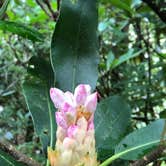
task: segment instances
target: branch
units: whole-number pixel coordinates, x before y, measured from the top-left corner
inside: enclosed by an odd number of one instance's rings
[[[148,120],[148,124],[150,121],[154,121],[156,119],[151,118],[153,119],[148,119],[147,121],[147,118],[143,117],[133,117],[131,118],[138,121],[142,121],[146,123]]]
[[[155,2],[155,0],[141,0],[144,2],[157,14],[162,21],[166,23],[166,11],[165,10],[161,10],[161,5],[157,5]],[[163,2],[163,7],[165,4],[165,2]]]
[[[12,145],[8,143],[3,143],[1,140],[0,142],[0,149],[10,155],[15,159],[20,162],[28,166],[41,166],[41,165],[31,158],[30,158],[27,156],[16,150]]]
[[[155,161],[160,157],[161,157],[164,152],[164,151],[166,148],[164,145],[160,145],[160,146],[149,154],[143,157],[142,159],[138,160],[129,166],[145,166],[150,163]]]
[[[54,12],[54,11],[51,6],[49,0],[43,0],[43,2],[39,1],[41,0],[36,0],[36,2],[41,8],[49,17],[55,21],[57,21],[59,14],[59,10],[58,10]],[[57,1],[57,5],[58,7],[56,8],[59,8],[59,3],[61,2]]]
[[[62,0],[57,0],[57,9],[59,12],[60,8],[60,1]]]
[[[50,4],[49,0],[44,0],[44,2],[47,6],[51,14],[54,21],[57,21],[59,14],[59,12],[58,11],[54,12]],[[58,4],[57,5],[58,7]]]
[[[40,1],[41,0],[36,0],[36,2],[47,15],[51,18],[52,18],[51,14],[49,13],[45,7]]]

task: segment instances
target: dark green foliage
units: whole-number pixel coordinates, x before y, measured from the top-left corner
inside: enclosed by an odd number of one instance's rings
[[[99,11],[100,19],[99,25],[101,49],[100,53],[101,59],[99,66],[99,71],[98,90],[101,96],[105,97],[113,94],[123,96],[127,99],[132,109],[132,117],[135,126],[138,127],[141,125],[148,124],[150,121],[155,119],[159,112],[163,111],[165,108],[165,88],[166,83],[165,76],[165,65],[166,61],[163,55],[165,45],[164,47],[165,24],[155,16],[153,11],[145,4],[137,0],[135,1],[125,2],[134,12],[130,18],[126,13],[126,10],[114,4],[112,0],[111,3],[106,1],[102,1]],[[138,57],[133,55],[138,52],[139,52]],[[105,20],[105,12],[102,11],[106,11],[107,18]],[[107,3],[107,8],[104,7]]]
[[[101,101],[98,105],[95,115],[95,128],[96,142],[96,146],[100,160],[106,159],[107,158],[114,154],[114,149],[115,147],[125,135],[127,132],[128,128],[130,124],[130,118],[131,110],[130,108],[124,100],[123,98],[116,96],[112,96],[108,98]]]
[[[30,64],[29,69],[29,75],[26,79],[25,83],[23,85],[24,93],[28,108],[31,113],[36,132],[37,134],[40,138],[45,152],[47,151],[47,146],[50,145],[53,149],[55,145],[55,135],[56,130],[55,115],[55,109],[50,99],[49,93],[49,89],[54,85],[53,82],[53,74],[50,63],[42,59],[38,60],[34,57],[33,57]]]

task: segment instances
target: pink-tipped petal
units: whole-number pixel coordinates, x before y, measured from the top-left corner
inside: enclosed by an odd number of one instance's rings
[[[69,138],[73,138],[75,135],[78,128],[76,125],[72,125],[68,128],[67,133],[67,134]]]
[[[74,116],[76,112],[75,108],[71,106],[71,105],[66,102],[65,102],[63,106],[62,107],[61,112],[63,112],[65,114],[70,114]]]
[[[66,101],[67,102],[72,106],[74,107],[75,106],[74,97],[72,93],[68,91],[64,93]]]
[[[89,85],[85,84],[81,84],[77,86],[75,90],[74,95],[75,101],[77,105],[83,105],[85,102],[87,97],[90,93],[91,87]]]
[[[91,86],[87,84],[84,84],[85,90],[86,88],[87,95],[90,95],[91,91]]]
[[[67,129],[68,125],[67,127],[67,123],[66,120],[63,114],[61,113],[63,112],[59,112],[59,111],[55,113],[56,117],[56,121],[58,126],[62,127],[63,129]]]
[[[64,113],[69,112],[73,107],[69,104],[66,102],[65,102],[62,107],[61,111]]]
[[[94,93],[88,96],[86,102],[85,103],[85,107],[87,111],[94,112],[96,110],[97,102],[97,93],[98,92]]]
[[[60,90],[56,88],[51,88],[50,91],[50,96],[56,108],[61,109],[61,108],[63,105],[65,100],[64,93]]]

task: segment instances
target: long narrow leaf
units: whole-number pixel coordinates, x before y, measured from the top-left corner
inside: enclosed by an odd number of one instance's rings
[[[130,59],[134,58],[138,56],[146,50],[144,49],[143,49],[139,51],[134,53],[134,49],[130,49],[127,53],[119,57],[121,58],[117,59],[113,59],[111,62],[113,63],[110,64],[110,68],[113,69],[117,67],[123,63],[129,60]]]
[[[130,7],[129,5],[128,7],[128,4],[120,0],[110,0],[110,3],[115,6],[119,8],[119,9],[123,9],[125,11],[129,12],[131,15],[133,12],[133,11]]]
[[[4,21],[0,20],[0,28],[1,30],[11,32],[20,36],[24,38],[31,39],[29,40],[36,41],[43,41],[43,35],[33,28],[31,28],[23,24],[15,22],[8,21]]]
[[[0,151],[0,165],[3,166],[23,166],[25,165],[17,161],[12,157],[6,153],[1,150]]]
[[[10,1],[11,0],[5,0],[1,8],[0,9],[0,19],[2,19],[7,9],[8,5]]]

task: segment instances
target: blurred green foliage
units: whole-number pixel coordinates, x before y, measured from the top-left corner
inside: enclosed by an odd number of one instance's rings
[[[100,49],[101,61],[99,67],[100,74],[97,88],[101,95],[104,97],[115,94],[119,94],[125,97],[129,102],[133,110],[132,118],[133,116],[133,125],[138,127],[142,124],[144,125],[149,123],[149,121],[159,118],[159,113],[165,110],[166,106],[166,99],[165,101],[166,91],[166,45],[165,34],[166,25],[148,5],[139,0],[123,1],[106,1],[102,0],[100,4],[99,13],[99,29]],[[164,8],[164,2],[160,9]],[[137,123],[138,121],[142,123]]]
[[[6,29],[1,26],[2,20],[0,26],[0,87],[0,139],[6,139],[17,146],[18,149],[36,159],[43,162],[43,158],[42,149],[38,137],[34,132],[32,121],[30,114],[27,109],[23,95],[21,86],[26,76],[27,67],[28,63],[32,56],[48,57],[49,55],[50,39],[55,23],[54,21],[50,19],[35,1],[31,0],[25,1],[16,0],[18,1],[11,1],[8,6],[8,8],[3,18],[3,22],[8,20],[13,22],[17,22],[17,26],[18,25],[33,27],[29,29],[29,35],[37,35],[31,29],[37,30],[44,35],[44,42],[34,42],[28,39],[34,39],[30,38],[26,39],[26,35],[25,28],[22,28],[23,33],[25,34],[23,38],[15,32],[11,33]],[[20,33],[21,26],[15,29]],[[56,7],[55,4],[54,2],[54,7]]]
[[[154,10],[152,6],[140,0],[101,0],[99,3],[99,16],[98,33],[100,57],[99,70],[99,77],[97,87],[98,92],[102,98],[114,95],[119,95],[126,99],[132,108],[132,125],[133,129],[141,127],[156,119],[165,117],[166,105],[166,41],[165,37],[166,31],[166,25],[163,20],[163,15],[165,8],[165,3],[161,0],[153,0],[157,10],[159,8],[160,13]],[[28,63],[32,56],[40,58],[48,59],[50,51],[50,39],[56,23],[56,12],[54,14],[44,1],[24,0],[13,0],[8,5],[7,10],[4,8],[2,20],[15,22],[36,30],[44,36],[44,42],[37,42],[21,37],[15,32],[8,31],[0,26],[0,139],[7,139],[17,146],[19,150],[30,155],[40,161],[43,161],[42,151],[38,136],[35,135],[30,114],[26,107],[25,101],[23,97],[21,85],[25,79],[27,75],[26,71]],[[57,10],[57,2],[52,0],[50,2],[53,11]],[[4,1],[0,1],[1,7]]]

